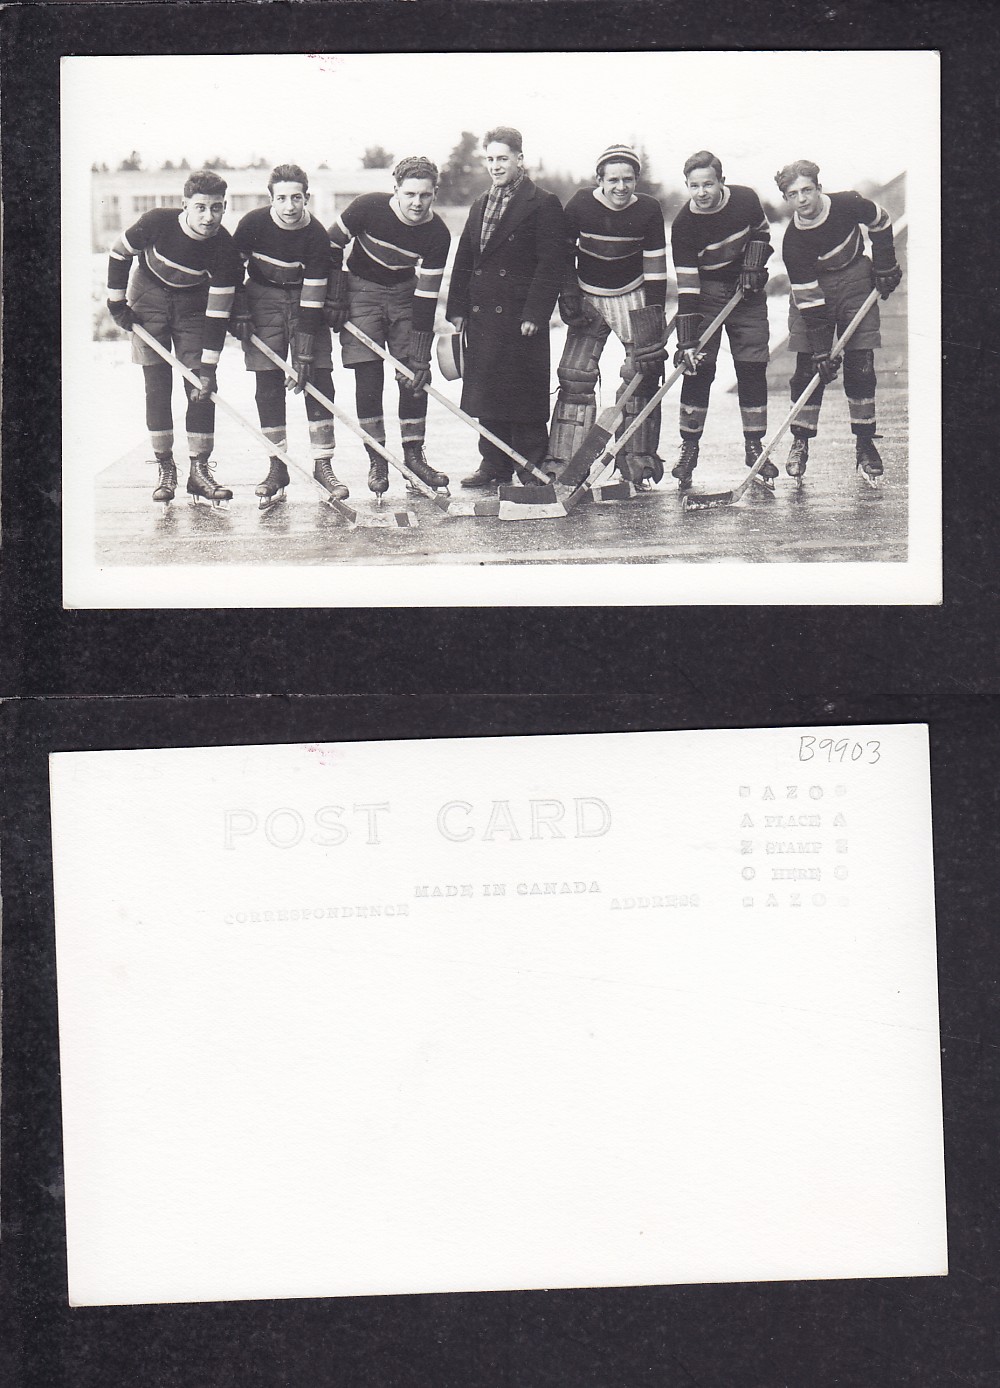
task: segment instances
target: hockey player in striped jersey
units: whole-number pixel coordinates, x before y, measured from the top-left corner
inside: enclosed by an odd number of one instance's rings
[[[896,261],[892,225],[886,210],[854,191],[823,193],[818,166],[809,160],[797,160],[783,167],[774,179],[793,212],[783,239],[783,256],[790,283],[789,348],[796,353],[796,369],[790,381],[791,399],[797,400],[815,373],[820,375],[820,385],[792,426],[793,439],[785,469],[796,479],[806,471],[809,440],[816,436],[824,386],[836,379],[841,361],[829,357],[835,334],[841,333],[875,286],[884,301],[900,284],[903,274]],[[883,474],[883,463],[873,440],[876,436],[874,348],[881,346],[879,309],[873,303],[843,353],[843,382],[856,444],[856,465],[873,485]],[[865,254],[861,227],[868,229],[873,259],[869,260]]]
[[[448,476],[428,466],[424,452],[427,400],[424,386],[429,383],[435,311],[450,244],[450,233],[432,207],[439,181],[438,167],[421,155],[402,158],[393,171],[394,193],[369,193],[354,199],[329,229],[331,256],[326,321],[335,330],[340,330],[344,365],[355,371],[357,412],[361,427],[381,444],[386,441],[382,399],[384,375],[383,360],[343,328],[348,319],[414,372],[413,382],[398,376],[400,429],[405,464],[426,484],[438,490],[448,486]],[[379,497],[388,489],[387,461],[371,447],[367,447],[370,463],[368,486]],[[344,251],[353,242],[345,270]]]
[[[294,390],[301,394],[308,383],[333,400],[331,331],[322,318],[328,282],[329,242],[325,228],[308,212],[308,175],[295,163],[275,166],[268,181],[270,206],[252,209],[241,220],[234,234],[235,245],[246,265],[248,280],[236,299],[231,331],[242,340],[247,371],[255,373],[257,411],[262,432],[282,451],[287,450],[285,374],[251,342],[252,335],[256,335],[284,360],[291,348],[292,367],[297,377]],[[349,490],[333,474],[334,420],[326,407],[306,393],[305,400],[315,477],[334,501],[346,499]],[[289,479],[285,462],[272,454],[267,477],[255,488],[263,508],[282,498]]]
[[[124,231],[111,249],[108,272],[108,309],[117,325],[126,332],[137,322],[201,378],[200,391],[184,381],[188,404],[186,422],[190,467],[186,490],[194,501],[228,502],[233,492],[216,483],[209,460],[214,443],[215,406],[209,396],[216,391],[216,372],[242,268],[230,234],[222,227],[227,184],[213,171],[202,170],[192,173],[184,184],[181,210],[169,207],[150,209]],[[172,368],[149,346],[133,336],[132,360],[143,367],[146,404],[146,421],[160,475],[152,499],[166,504],[174,498],[177,478],[173,455]],[[131,263],[138,261],[130,280]]]
[[[752,467],[761,452],[767,420],[767,371],[769,332],[766,301],[767,261],[771,253],[769,226],[757,194],[748,187],[726,184],[718,157],[706,149],[689,156],[683,168],[689,199],[672,223],[671,242],[678,287],[677,345],[674,362],[685,367],[680,409],[681,455],[672,472],[682,489],[690,485],[707,414],[722,332],[717,332],[701,354],[694,351],[701,331],[740,287],[744,298],[725,323],[736,371],[747,467]],[[758,475],[767,483],[777,475],[777,468],[767,459]]]
[[[573,456],[595,419],[600,356],[612,331],[627,349],[621,375],[627,384],[640,368],[634,346],[636,324],[640,325],[640,341],[661,348],[665,334],[664,313],[667,274],[663,213],[656,199],[634,191],[641,169],[640,158],[628,144],[612,144],[598,158],[596,168],[597,186],[577,190],[564,210],[572,254],[569,279],[559,299],[560,314],[569,329],[558,371],[560,387],[549,436],[549,458],[561,480],[577,481],[565,476],[565,462]],[[641,486],[663,478],[663,465],[657,454],[660,423],[659,409],[653,413],[625,445],[619,467],[626,478]],[[652,394],[662,359],[662,350],[644,374],[643,385],[628,399],[622,427],[626,427]]]

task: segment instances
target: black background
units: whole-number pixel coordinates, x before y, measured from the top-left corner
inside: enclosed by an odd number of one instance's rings
[[[2,655],[0,724],[6,768],[3,811],[3,1080],[0,1382],[19,1388],[228,1388],[236,1385],[641,1388],[866,1388],[997,1384],[997,862],[996,321],[997,15],[980,4],[791,5],[744,9],[696,4],[448,4],[373,0],[366,4],[17,5],[3,13],[4,294]],[[795,608],[62,612],[60,590],[58,56],[72,53],[609,48],[941,48],[944,84],[944,605],[941,609]],[[951,1273],[948,1278],[565,1291],[68,1310],[66,1297],[46,754],[84,748],[914,720],[931,724]],[[788,120],[808,93],[786,92]],[[669,137],[671,95],[664,91],[664,137]]]

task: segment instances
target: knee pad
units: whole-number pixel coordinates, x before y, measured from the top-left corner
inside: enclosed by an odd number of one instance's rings
[[[377,362],[363,362],[354,367],[357,411],[359,418],[380,416],[382,412],[382,393],[384,373],[381,361]]]
[[[854,350],[848,349],[844,355],[843,377],[845,393],[850,396],[868,398],[874,395],[876,387],[876,375],[874,367],[874,354],[872,349],[862,349]]]
[[[796,364],[794,372],[789,381],[790,393],[793,399],[798,399],[809,384],[815,372],[811,354],[799,352],[796,356]],[[816,393],[817,398],[822,394],[823,386],[821,381]]]
[[[753,407],[765,405],[767,401],[767,381],[766,376],[767,364],[760,362],[734,361],[740,405]]]
[[[583,405],[593,402],[599,373],[596,364],[591,367],[585,367],[560,363],[557,372],[560,388],[560,396],[567,401],[572,401]]]
[[[549,453],[551,457],[565,461],[572,457],[596,419],[596,403],[591,395],[589,403],[567,400],[560,391],[553,413],[549,439]]]

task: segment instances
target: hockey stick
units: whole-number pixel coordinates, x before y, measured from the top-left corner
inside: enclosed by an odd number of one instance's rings
[[[309,381],[303,389],[361,440],[365,446],[373,449],[408,480],[418,490],[446,510],[448,498],[441,496],[414,474],[405,464],[400,462],[386,449],[385,445],[370,435],[331,400]],[[263,355],[285,373],[289,380],[297,380],[296,374],[288,362],[271,349],[260,337],[253,333],[250,341]]]
[[[433,386],[429,382],[424,388],[428,396],[436,400],[513,460],[517,467],[529,472],[542,484],[551,489],[551,478],[517,452],[508,444],[494,434]],[[406,379],[412,381],[415,373],[410,368],[396,358],[386,349],[372,339],[352,322],[348,321],[343,326],[361,343],[391,365]]]
[[[590,467],[603,453],[625,411],[627,404],[642,384],[643,378],[642,373],[637,373],[614,402],[602,411],[570,458],[562,467],[554,480],[569,485],[577,485],[588,475]],[[675,314],[667,323],[663,341],[664,346],[674,328],[676,320]],[[567,479],[578,478],[578,483]]]
[[[683,366],[677,366],[667,377],[638,413],[625,431],[607,447],[591,466],[588,475],[563,501],[568,512],[587,494],[600,484],[625,445],[673,386],[685,373]],[[694,351],[702,350],[742,300],[742,292],[737,290],[699,337]]]
[[[740,500],[774,449],[811,398],[820,382],[820,378],[817,372],[793,405],[777,432],[765,447],[741,483],[731,491],[699,494],[686,493],[682,501],[683,509],[693,510],[708,509],[732,505]],[[872,290],[854,316],[841,336],[834,344],[830,352],[831,357],[838,357],[847,343],[868,313],[878,297],[878,288]]]
[[[319,488],[325,502],[353,527],[359,525],[363,527],[377,525],[370,517],[364,517],[341,501],[333,499],[315,479],[290,456],[274,446],[272,442],[217,393],[211,393],[210,398],[264,446],[269,455],[278,456],[286,466],[291,466]],[[190,383],[200,390],[202,386],[200,378],[157,340],[139,322],[134,322],[131,330]],[[405,512],[395,517],[394,523],[402,527],[416,523]]]

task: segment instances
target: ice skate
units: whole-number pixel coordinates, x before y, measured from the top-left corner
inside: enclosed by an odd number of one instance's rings
[[[678,461],[671,471],[671,475],[678,480],[678,490],[686,490],[691,486],[692,474],[698,463],[699,445],[699,440],[694,438],[685,438],[682,442]]]
[[[314,478],[327,491],[329,502],[346,501],[349,495],[349,488],[340,481],[333,472],[331,458],[316,458],[314,465]]]
[[[269,462],[269,470],[265,479],[257,485],[255,492],[259,499],[259,509],[265,510],[285,499],[285,488],[289,483],[289,474],[285,464],[278,456],[271,456]]]
[[[433,490],[444,495],[448,495],[449,477],[428,465],[422,445],[415,442],[403,443],[403,460],[410,471],[418,478]],[[410,490],[416,490],[408,479],[406,487]]]
[[[808,438],[804,436],[797,436],[793,438],[785,466],[787,474],[800,482],[806,470],[808,457]]]
[[[214,478],[214,467],[209,463],[207,455],[201,455],[190,458],[190,470],[186,485],[186,489],[193,504],[197,505],[204,501],[212,503],[214,508],[220,509],[232,499],[233,493],[229,488],[219,485]]]
[[[177,483],[177,475],[176,466],[171,453],[157,454],[155,460],[159,469],[158,483],[152,495],[153,500],[166,506],[174,499]]]
[[[779,474],[777,468],[768,457],[761,468],[754,476],[754,482],[773,493],[774,487],[774,480]],[[760,438],[754,435],[745,435],[745,463],[748,468],[752,468],[763,451]]]
[[[383,497],[389,486],[388,471],[388,465],[386,459],[374,449],[366,444],[366,450],[370,460],[370,467],[367,482],[369,490],[375,495],[377,504],[381,506]]]
[[[856,467],[868,485],[874,488],[880,485],[884,470],[882,460],[871,436],[857,436],[856,441]]]

